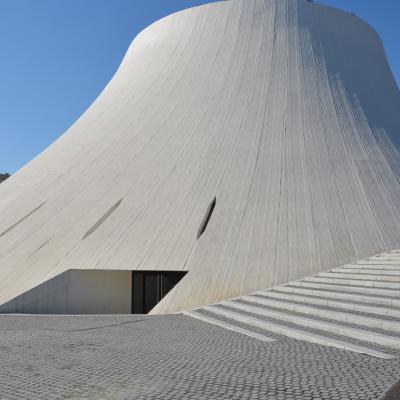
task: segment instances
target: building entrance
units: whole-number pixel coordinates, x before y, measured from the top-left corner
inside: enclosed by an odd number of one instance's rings
[[[167,295],[170,290],[182,279],[186,272],[179,271],[132,271],[132,314],[147,314],[156,304],[160,302],[163,297]]]

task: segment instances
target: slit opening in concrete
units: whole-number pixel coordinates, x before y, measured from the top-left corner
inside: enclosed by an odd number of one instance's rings
[[[132,271],[132,314],[146,314],[152,310],[181,280],[186,275],[187,271]]]
[[[4,236],[6,234],[16,227],[32,215],[42,207],[46,202],[44,202],[42,203],[27,214],[23,217],[18,220],[18,221],[1,233],[0,232],[0,237]]]
[[[29,257],[33,256],[35,254],[39,251],[50,242],[51,239],[49,239],[42,244],[32,253],[31,253]]]
[[[198,240],[205,231],[210,220],[216,205],[216,197],[214,197],[214,198],[208,207],[198,230],[197,234],[197,238]]]
[[[90,229],[86,232],[82,239],[83,240],[96,231],[105,221],[119,206],[121,203],[123,199],[121,199],[116,203],[109,209],[107,211]]]

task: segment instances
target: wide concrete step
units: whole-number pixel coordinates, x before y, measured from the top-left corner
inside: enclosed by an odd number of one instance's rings
[[[250,315],[243,312],[244,310],[237,309],[233,310],[219,306],[207,306],[201,308],[215,315],[214,319],[219,317],[216,316],[221,316],[237,322],[243,323],[281,335],[300,340],[305,340],[310,342],[365,354],[380,358],[389,359],[395,358],[395,356],[389,352],[374,348],[371,344],[365,343],[361,345],[358,343],[352,343],[344,338],[339,337],[329,337],[318,331],[313,332],[305,330],[293,324],[284,324],[279,322],[263,319],[254,315]]]
[[[365,295],[376,296],[389,297],[393,299],[400,299],[400,291],[396,289],[390,289],[371,287],[363,287],[351,285],[338,285],[327,282],[321,281],[318,282],[314,281],[310,281],[304,280],[290,283],[284,286],[292,286],[309,288],[321,290],[332,290],[344,293],[351,293]]]
[[[319,298],[328,300],[356,302],[357,303],[373,304],[383,306],[400,308],[400,299],[395,299],[388,297],[382,297],[378,295],[359,294],[351,292],[347,293],[342,291],[329,290],[325,285],[323,288],[310,286],[310,288],[306,287],[298,287],[286,285],[274,289],[273,292],[282,293],[290,293],[302,296],[313,296]]]
[[[364,277],[364,275],[389,276],[400,277],[400,269],[396,270],[392,269],[392,270],[383,269],[371,268],[336,268],[329,271],[332,272],[346,274],[356,274],[360,276],[360,277]]]
[[[293,303],[276,299],[265,299],[258,296],[240,296],[243,300],[261,305],[278,308],[278,309],[296,312],[318,317],[327,318],[337,321],[348,322],[358,324],[362,326],[376,328],[400,333],[400,319],[391,317],[383,317],[379,315],[370,313],[366,314],[356,313],[348,310],[344,313],[342,309],[335,308]]]
[[[252,331],[254,330],[244,328],[243,325],[248,326],[245,324],[240,324],[243,326],[240,326],[232,321],[230,323],[206,314],[201,312],[200,310],[193,310],[189,311],[184,311],[183,314],[191,317],[220,327],[229,330],[251,337],[258,339],[262,341],[269,342],[276,341],[267,334],[262,334]]]
[[[354,269],[360,269],[363,271],[371,270],[388,271],[400,271],[400,265],[395,265],[375,264],[349,264],[351,265],[346,265],[342,267],[341,268],[345,270]]]
[[[371,259],[362,261],[358,261],[352,265],[375,265],[394,266],[399,267],[400,265],[400,257],[395,257],[397,258],[383,258]]]
[[[378,314],[379,315],[385,315],[400,318],[400,309],[397,309],[391,306],[387,307],[374,304],[363,304],[348,300],[347,301],[336,299],[331,299],[319,296],[304,296],[291,292],[282,293],[278,290],[272,291],[268,291],[260,292],[259,295],[266,299],[280,299],[288,301],[294,301],[298,303],[339,308],[346,311],[349,310],[358,312]]]
[[[348,273],[344,272],[331,272],[321,273],[316,276],[320,277],[335,278],[346,279],[350,279],[357,280],[361,282],[368,281],[391,282],[398,282],[400,286],[400,276],[387,276],[379,274],[380,275],[368,274]]]
[[[392,282],[384,282],[373,280],[349,279],[351,278],[341,277],[341,278],[319,275],[311,277],[305,279],[305,281],[310,282],[332,283],[339,285],[349,285],[363,287],[367,287],[380,288],[385,289],[400,290],[400,283]]]
[[[226,301],[191,311],[197,318],[250,336],[259,335],[263,337],[281,338],[280,335],[384,358],[400,357],[400,252],[383,253],[381,258],[370,258],[293,282]]]
[[[362,326],[358,326],[354,324],[348,325],[337,322],[331,320],[314,318],[304,314],[295,315],[287,313],[285,310],[271,309],[260,307],[256,304],[250,304],[246,302],[234,301],[225,301],[220,304],[233,308],[244,311],[257,315],[276,319],[280,321],[289,322],[305,328],[310,328],[322,331],[362,340],[384,346],[400,349],[400,335],[393,332],[386,333],[382,331],[369,330]]]

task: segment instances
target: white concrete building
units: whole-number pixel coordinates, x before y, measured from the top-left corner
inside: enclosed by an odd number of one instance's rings
[[[390,70],[380,38],[372,28],[354,15],[304,0],[231,0],[192,8],[167,17],[150,26],[135,38],[118,71],[96,101],[62,137],[0,186],[0,312],[87,313],[176,312],[289,282],[379,253],[400,247],[400,93]]]

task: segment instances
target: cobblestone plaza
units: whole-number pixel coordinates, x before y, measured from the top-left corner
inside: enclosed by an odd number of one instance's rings
[[[160,316],[7,316],[0,316],[0,400],[96,399],[179,400],[231,399],[318,400],[373,400],[380,399],[400,375],[400,359],[385,360],[351,352],[295,340],[276,335],[273,342],[265,342],[234,332],[180,315]]]

